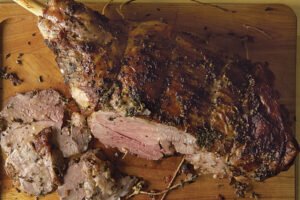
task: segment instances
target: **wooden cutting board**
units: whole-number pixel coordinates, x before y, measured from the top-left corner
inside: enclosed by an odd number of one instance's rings
[[[237,53],[254,61],[268,62],[276,77],[275,87],[279,90],[281,96],[280,103],[284,103],[290,112],[292,121],[295,117],[295,85],[296,25],[296,17],[290,8],[282,5],[201,5],[192,1],[191,3],[181,4],[151,3],[153,4],[132,3],[124,7],[123,12],[127,19],[142,21],[153,19],[164,20],[178,29],[197,33],[207,39],[209,45],[218,46],[231,54]],[[8,80],[3,80],[0,85],[1,89],[0,94],[2,107],[7,100],[17,92],[25,92],[31,90],[53,88],[69,96],[67,87],[62,81],[62,77],[55,62],[53,54],[45,45],[36,25],[36,17],[13,3],[0,4],[0,67],[7,67],[9,72],[16,72],[25,82],[19,86],[13,86]],[[128,154],[122,161],[113,157],[115,150],[106,150],[121,171],[142,177],[149,182],[149,188],[161,190],[167,187],[168,181],[181,161],[181,157],[171,157],[158,162],[142,160]],[[226,179],[222,180],[214,179],[210,176],[201,176],[195,182],[168,194],[166,199],[175,200],[218,199],[219,193],[229,199],[236,199],[234,192]],[[293,166],[286,172],[282,172],[278,176],[269,179],[263,183],[253,183],[254,191],[260,195],[260,199],[295,199],[295,167]],[[12,180],[6,176],[2,163],[1,170],[1,199],[13,200],[18,199],[35,199],[12,188]],[[115,11],[114,5],[105,10],[108,17],[119,18]],[[55,200],[59,198],[55,192],[39,199]],[[92,8],[101,11],[104,4],[89,4]],[[22,65],[15,63],[20,52],[25,55],[20,58]],[[152,199],[140,194],[133,199]],[[44,82],[38,82],[41,75]],[[183,176],[177,178],[175,182],[179,181]],[[251,39],[245,43],[246,38]],[[246,194],[247,199],[251,194]],[[9,53],[10,57],[6,58]]]

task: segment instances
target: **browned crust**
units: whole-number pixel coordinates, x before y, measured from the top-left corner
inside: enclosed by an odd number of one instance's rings
[[[199,146],[209,151],[214,152],[225,157],[228,167],[227,174],[241,180],[244,177],[261,181],[278,173],[283,170],[287,170],[294,160],[299,150],[298,145],[289,127],[287,118],[283,113],[278,101],[278,92],[273,88],[274,76],[265,64],[255,63],[235,57],[230,57],[207,50],[201,39],[189,33],[181,33],[173,31],[169,25],[159,22],[149,22],[141,23],[127,33],[127,29],[123,28],[120,32],[116,32],[111,28],[115,25],[102,16],[78,3],[70,0],[63,2],[58,0],[61,16],[58,25],[53,27],[60,28],[59,23],[70,20],[73,16],[80,15],[86,10],[87,19],[88,23],[81,26],[78,21],[79,29],[72,24],[68,24],[69,28],[63,28],[61,36],[58,40],[51,40],[47,42],[57,55],[57,60],[60,68],[67,72],[64,76],[66,81],[85,91],[90,100],[90,109],[112,109],[110,103],[112,92],[116,105],[114,109],[126,111],[126,115],[139,117],[173,126],[192,134],[198,138]],[[84,42],[70,38],[74,32],[70,29],[79,30],[86,25],[91,25],[91,20],[101,26],[105,32],[110,32],[113,36],[112,42],[108,45],[96,41]],[[68,63],[71,58],[67,56],[71,48],[76,54],[77,61],[70,64],[83,69],[81,73],[70,71],[73,67]],[[123,41],[128,41],[126,49]]]

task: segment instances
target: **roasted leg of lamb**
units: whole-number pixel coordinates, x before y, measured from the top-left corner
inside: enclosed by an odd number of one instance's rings
[[[277,93],[273,86],[274,78],[267,66],[242,59],[223,55],[208,49],[198,37],[192,34],[175,30],[168,24],[158,21],[135,23],[113,21],[85,6],[72,0],[50,0],[38,22],[38,26],[47,44],[55,53],[57,63],[64,77],[65,82],[69,84],[71,93],[84,113],[91,114],[88,121],[93,135],[107,146],[123,149],[144,158],[155,160],[177,153],[186,155],[186,159],[201,173],[211,173],[221,177],[228,176],[240,181],[251,178],[260,181],[275,175],[291,166],[299,150],[298,145],[293,136],[286,114],[279,104]]]

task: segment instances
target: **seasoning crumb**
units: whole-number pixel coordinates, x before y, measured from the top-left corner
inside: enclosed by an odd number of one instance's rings
[[[189,166],[185,163],[184,162],[180,168],[179,173],[182,174],[187,174],[189,171]]]
[[[205,25],[203,29],[206,30],[209,28],[206,26]]]
[[[43,81],[43,77],[41,76],[39,76],[38,82],[42,83]]]
[[[20,193],[22,191],[18,188],[15,188],[18,193]]]
[[[67,103],[71,101],[71,99],[69,98],[62,98],[62,101],[67,102]]]
[[[113,120],[117,118],[111,116],[107,119],[110,121],[115,121]]]
[[[225,200],[225,197],[223,195],[219,194],[218,196],[218,200]]]
[[[21,58],[24,54],[23,53],[19,53],[18,57],[16,58]]]
[[[259,198],[259,195],[254,192],[252,192],[250,198],[257,199]]]
[[[32,36],[36,36],[36,33],[33,33]]]
[[[11,55],[11,53],[8,53],[5,58],[8,59]]]
[[[16,59],[16,63],[19,65],[22,65],[22,61],[18,59],[17,61]]]
[[[147,17],[151,16],[151,14],[149,13],[144,16]]]
[[[158,11],[162,10],[160,8],[156,8],[157,12]]]
[[[271,7],[267,7],[266,9],[265,7],[265,11],[271,11],[275,10],[275,9]]]
[[[31,42],[29,41],[26,43],[29,45],[31,45]]]
[[[23,84],[23,80],[20,79],[16,73],[7,73],[7,67],[4,67],[6,68],[0,70],[0,78],[8,80],[10,80],[13,85],[13,86],[17,86],[21,84],[22,82]]]
[[[220,184],[219,183],[218,188],[220,188],[224,186],[224,184]]]

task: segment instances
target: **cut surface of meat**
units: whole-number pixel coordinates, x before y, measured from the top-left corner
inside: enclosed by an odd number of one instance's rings
[[[92,138],[90,130],[87,126],[85,117],[79,114],[80,113],[73,112],[71,117],[71,121],[70,126],[64,126],[61,131],[56,134],[54,142],[57,146],[62,152],[64,157],[69,157],[87,151],[89,143],[90,142]]]
[[[61,97],[55,90],[45,90],[43,91],[34,91],[23,94],[19,94],[9,99],[6,105],[0,114],[7,124],[7,128],[1,132],[1,147],[7,156],[5,163],[5,169],[9,176],[14,179],[14,184],[26,193],[37,196],[46,194],[52,192],[61,182],[62,175],[65,168],[65,164],[61,152],[52,145],[53,136],[59,132],[63,123],[64,111],[64,102],[62,102]]]
[[[196,143],[196,138],[190,135],[185,134],[181,131],[173,127],[133,117],[125,117],[113,112],[98,111],[98,112],[93,113],[89,119],[89,125],[95,137],[99,138],[99,140],[105,144],[110,144],[110,146],[116,147],[121,150],[124,148],[142,157],[152,160],[157,160],[161,158],[165,155],[173,155],[175,151],[184,154],[193,154],[199,151],[199,147]]]
[[[14,179],[14,184],[27,193],[36,196],[43,195],[52,192],[57,186],[61,184],[61,180],[65,166],[65,164],[60,151],[53,149],[50,142],[53,134],[53,128],[47,128],[35,133],[33,131],[27,132],[27,136],[25,137],[19,134],[24,134],[24,130],[22,128],[14,131],[9,135],[13,138],[21,137],[25,139],[17,142],[15,140],[10,143],[5,143],[1,141],[2,148],[10,149],[10,144],[17,147],[13,147],[5,162],[5,168],[8,175]]]
[[[62,200],[79,200],[83,199],[112,200],[117,200],[127,195],[131,190],[137,179],[133,177],[126,176],[116,175],[117,172],[113,170],[112,166],[109,161],[106,161],[101,151],[99,149],[95,150],[91,150],[82,155],[81,157],[73,159],[69,164],[68,169],[64,178],[64,184],[58,188],[58,194]]]
[[[63,122],[64,108],[64,103],[61,99],[61,97],[59,93],[53,90],[45,90],[41,91],[32,91],[25,94],[15,94],[14,98],[10,98],[1,112],[1,116],[5,118],[9,123],[11,122],[18,121],[24,123],[30,123],[36,121],[52,121],[57,123],[56,127],[61,127]]]
[[[23,191],[31,195],[37,196],[46,194],[51,192],[60,185],[64,170],[66,166],[64,158],[70,156],[83,152],[87,150],[88,144],[91,139],[91,135],[86,124],[86,119],[77,113],[73,113],[71,119],[70,132],[66,135],[60,130],[66,120],[65,117],[66,107],[59,93],[53,90],[44,90],[42,91],[33,91],[23,94],[19,94],[9,99],[6,105],[0,114],[1,120],[5,123],[6,127],[1,130],[1,147],[7,157],[5,161],[5,169],[9,176],[14,179],[14,185],[18,186]],[[64,129],[70,130],[66,125]]]
[[[193,34],[174,30],[172,26],[159,21],[151,21],[139,23],[117,23],[73,0],[50,0],[43,17],[39,18],[39,27],[47,43],[56,55],[57,62],[64,76],[65,81],[69,83],[72,96],[81,106],[82,111],[94,112],[88,121],[94,135],[107,146],[123,148],[142,157],[155,160],[176,152],[187,155],[189,161],[202,173],[220,173],[239,180],[252,178],[259,181],[275,175],[291,166],[299,150],[298,144],[293,136],[287,117],[278,102],[278,93],[274,88],[274,76],[266,65],[212,51],[199,37]],[[208,158],[208,163],[202,160]]]

